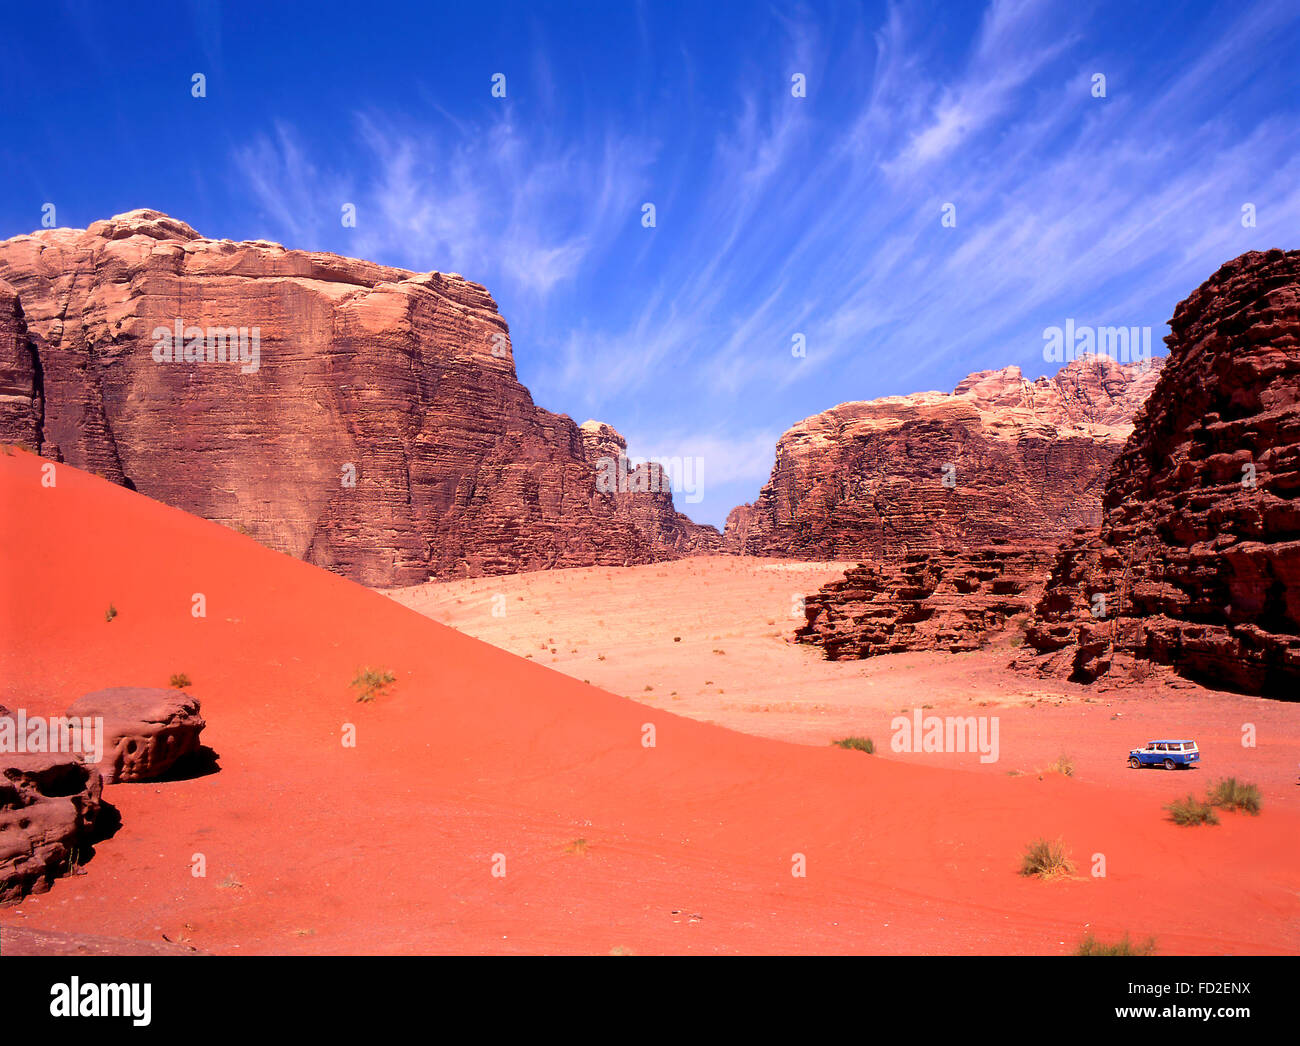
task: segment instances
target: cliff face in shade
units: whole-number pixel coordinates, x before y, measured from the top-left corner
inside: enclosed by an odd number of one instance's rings
[[[1154,385],[1164,360],[1122,365],[1102,356],[1073,361],[1052,377],[1028,382],[1016,366],[969,375],[951,394],[932,392],[843,404],[801,422],[780,437],[772,476],[755,503],[734,508],[726,523],[723,541],[728,552],[810,559],[863,558],[979,546],[1002,540],[1053,546],[1074,528],[1099,524],[1105,472],[1132,429],[1132,417]]]
[[[12,287],[0,280],[0,443],[14,443],[33,450],[40,438],[42,403],[41,382],[18,296]]]
[[[858,565],[805,600],[805,623],[794,633],[797,641],[819,646],[828,660],[855,659],[913,650],[939,650],[956,653],[978,649],[1007,627],[1011,618],[1027,613],[1041,594],[1052,556],[1049,550],[998,545],[969,550],[920,553]]]
[[[572,419],[540,409],[516,378],[507,327],[487,290],[454,274],[417,273],[328,254],[287,250],[274,242],[209,241],[184,223],[154,211],[134,211],[80,230],[54,229],[0,242],[0,275],[18,294],[42,394],[40,431],[15,441],[205,518],[244,530],[265,544],[373,586],[409,585],[433,576],[467,576],[566,566],[642,563],[686,553],[718,536],[672,511],[671,499],[599,493],[581,434]],[[0,419],[5,431],[30,432],[29,380],[6,341],[8,309],[0,292]],[[155,332],[181,324],[180,359],[167,362]],[[242,328],[244,355],[223,363]]]
[[[1166,664],[1185,675],[1217,686],[1295,698],[1300,692],[1300,342],[1300,251],[1250,252],[1225,265],[1177,307],[1170,326],[1168,362],[1108,480],[1100,532],[1079,534],[1059,551],[1048,586],[1028,630],[1024,665],[1089,681],[1111,672],[1118,678],[1143,662]]]

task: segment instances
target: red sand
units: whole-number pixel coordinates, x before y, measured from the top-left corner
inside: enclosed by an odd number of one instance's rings
[[[108,788],[124,824],[77,876],[0,913],[0,926],[181,943],[221,953],[704,952],[1069,953],[1088,927],[1102,936],[1155,935],[1161,953],[1300,951],[1300,812],[1266,790],[1262,817],[1226,814],[1218,828],[1181,829],[1165,821],[1156,797],[1074,779],[969,772],[747,736],[617,697],[443,627],[372,592],[63,465],[54,490],[39,485],[40,458],[0,455],[0,540],[7,552],[0,623],[0,704],[53,714],[85,691],[116,685],[164,685],[174,671],[189,674],[209,725],[203,739],[219,753],[221,772],[193,780]],[[1035,836],[1062,837],[1081,869],[1076,879],[1044,883],[1017,875],[1020,853]],[[373,704],[357,704],[347,684],[363,665],[394,670],[398,682]],[[1106,879],[1087,875],[1095,852],[1107,857]],[[191,595],[206,594],[207,618],[191,617]],[[807,877],[791,877],[792,854],[806,854]],[[642,724],[656,724],[657,747],[642,748]],[[356,724],[357,747],[340,745],[343,724]],[[206,855],[207,878],[191,876],[193,854]],[[506,877],[491,875],[496,853],[506,854]]]

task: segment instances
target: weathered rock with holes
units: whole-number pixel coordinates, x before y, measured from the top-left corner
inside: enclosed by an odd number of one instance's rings
[[[14,903],[30,893],[47,891],[57,877],[68,874],[83,858],[100,808],[102,785],[101,774],[73,754],[0,752],[0,904]],[[10,712],[0,706],[0,717],[13,718]]]
[[[828,584],[804,601],[805,623],[796,632],[796,640],[819,646],[829,660],[853,659],[916,650],[940,650],[955,653],[978,649],[1009,627],[1012,618],[1028,613],[1042,590],[1052,555],[1048,548],[1015,548],[1002,544],[970,550],[917,553],[865,563],[847,571],[843,579]]]
[[[1249,692],[1291,697],[1300,696],[1300,251],[1250,252],[1226,264],[1176,308],[1170,327],[1168,361],[1124,450],[1112,466],[1106,488],[1104,522],[1096,535],[1079,535],[1062,549],[1027,634],[1028,646],[1017,663],[1043,672],[1070,674],[1083,681],[1114,675],[1117,662],[1165,664],[1192,679]]]
[[[729,552],[808,559],[864,559],[954,548],[974,548],[999,540],[1054,544],[1076,527],[1099,524],[1105,473],[1132,428],[1132,417],[1153,386],[1164,359],[1121,365],[1104,356],[1071,362],[1052,377],[1028,381],[1017,366],[969,375],[950,393],[930,392],[843,404],[800,422],[779,439],[772,475],[756,503],[735,508],[727,520],[723,543]]]
[[[98,767],[106,784],[156,779],[163,775],[183,757],[197,751],[200,746],[200,734],[206,724],[200,714],[200,704],[197,698],[177,689],[117,687],[93,692],[78,699],[67,711],[68,717],[103,718],[103,754]]]
[[[10,366],[0,332],[0,382],[17,387],[11,395],[0,386],[0,425],[28,434],[33,396],[44,405],[37,432],[18,442],[179,508],[242,531],[271,547],[374,586],[410,585],[437,577],[474,576],[553,567],[645,563],[719,545],[721,536],[673,511],[671,498],[634,494],[624,499],[599,491],[577,424],[537,407],[516,377],[508,328],[488,290],[455,274],[418,273],[329,254],[288,250],[275,243],[207,240],[186,224],[155,211],[139,210],[94,223],[87,230],[53,229],[0,242],[0,273],[20,298],[36,370],[31,377]]]

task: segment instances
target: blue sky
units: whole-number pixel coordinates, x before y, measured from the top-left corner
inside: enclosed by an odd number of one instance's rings
[[[456,271],[489,287],[510,325],[518,374],[542,407],[618,427],[636,455],[703,457],[705,500],[681,507],[715,525],[766,481],[777,436],[795,421],[845,400],[952,387],[968,371],[1019,364],[1031,378],[1044,373],[1043,328],[1054,325],[1151,325],[1157,346],[1175,304],[1223,262],[1250,248],[1300,247],[1300,7],[1292,0],[1214,4],[1018,2],[984,4],[540,2],[336,4],[167,2],[6,4],[0,68],[0,238],[37,229],[45,202],[55,203],[59,225],[78,226],[135,207],[161,208],[214,238],[267,239],[424,270]],[[190,96],[194,72],[207,76],[207,98]],[[341,225],[342,203],[357,205],[356,228]],[[506,98],[492,97],[492,74],[506,74]],[[1242,227],[1241,207],[1256,205],[1256,228]],[[656,227],[642,226],[644,203],[656,205]],[[1106,98],[1093,97],[1093,74],[1106,76]],[[793,74],[806,77],[806,98],[792,96]],[[791,355],[794,334],[805,335],[806,357]],[[944,204],[955,205],[956,226],[940,223]]]

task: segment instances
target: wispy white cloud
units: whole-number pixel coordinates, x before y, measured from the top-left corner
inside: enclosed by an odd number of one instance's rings
[[[1300,223],[1300,112],[1277,103],[1251,75],[1277,41],[1297,41],[1294,9],[1270,0],[1206,13],[1182,35],[1135,47],[1092,31],[1085,11],[1039,0],[993,0],[963,40],[937,39],[924,9],[890,3],[879,21],[837,26],[802,16],[783,19],[779,57],[741,61],[728,94],[704,94],[705,62],[639,18],[641,55],[674,54],[686,99],[679,108],[605,112],[578,123],[522,122],[508,104],[488,119],[439,117],[427,126],[361,114],[348,146],[361,156],[340,174],[283,126],[245,149],[246,178],[269,219],[299,241],[329,240],[338,193],[350,192],[361,213],[348,250],[421,269],[455,269],[507,299],[521,371],[545,406],[627,427],[635,452],[704,455],[711,473],[751,498],[770,470],[775,436],[797,418],[845,400],[950,385],[966,371],[1014,363],[1043,372],[1041,330],[1072,316],[1082,323],[1160,325],[1175,303],[1227,259],[1253,247],[1293,246]],[[542,58],[535,73],[552,105],[560,105],[564,89]],[[1243,229],[1239,208],[1248,201],[1258,206],[1259,228]],[[659,227],[639,227],[643,201],[657,203]],[[807,73],[808,98],[790,96],[789,74]],[[1091,73],[1108,74],[1108,98],[1091,96]],[[807,337],[807,358],[789,352],[796,332]],[[956,206],[956,228],[939,223],[946,202]],[[705,518],[720,522],[726,508],[712,505]]]
[[[396,125],[371,112],[356,115],[353,140],[346,170],[370,172],[364,181],[313,164],[294,129],[281,125],[240,150],[240,160],[254,196],[278,228],[298,246],[335,246],[342,203],[355,203],[358,220],[345,248],[353,253],[421,270],[457,271],[476,281],[510,286],[534,298],[545,297],[559,284],[572,280],[589,256],[607,247],[617,233],[619,220],[633,205],[654,145],[610,134],[588,140],[563,139],[521,130],[507,104],[500,116],[472,125],[448,119],[431,128]]]

